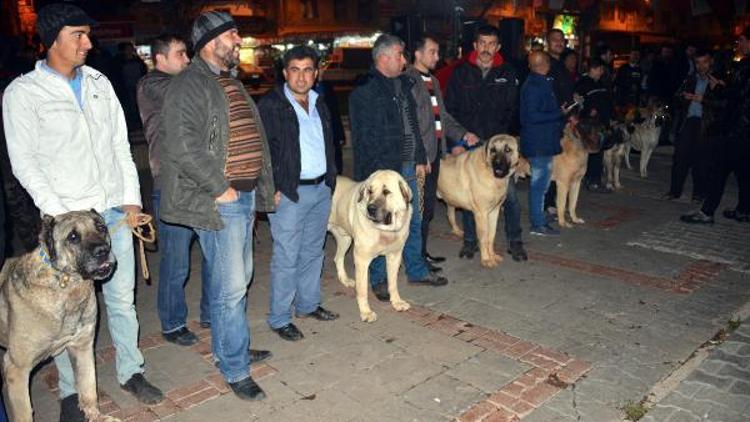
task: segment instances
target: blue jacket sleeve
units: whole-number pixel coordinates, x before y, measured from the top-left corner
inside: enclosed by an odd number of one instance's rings
[[[527,124],[537,124],[553,122],[561,119],[562,115],[561,111],[558,107],[556,101],[544,101],[551,94],[539,86],[531,85],[527,85],[522,89],[521,108],[520,117],[522,125]]]

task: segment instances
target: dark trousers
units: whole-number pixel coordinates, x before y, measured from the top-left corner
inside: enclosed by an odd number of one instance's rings
[[[506,239],[509,247],[511,243],[522,242],[521,212],[520,205],[517,195],[517,190],[514,178],[509,181],[505,202],[503,204],[503,212],[504,218]],[[476,246],[478,243],[475,220],[472,212],[467,210],[463,210],[463,223],[464,237],[463,242],[465,246]]]
[[[431,163],[431,173],[426,175],[424,186],[424,192],[422,222],[421,226],[422,238],[422,254],[427,255],[427,240],[429,233],[429,226],[431,221],[434,217],[434,211],[437,199],[437,186],[439,174],[440,162],[440,158],[438,153],[438,157]]]
[[[671,184],[669,194],[680,198],[683,191],[683,187],[689,172],[692,171],[693,187],[692,198],[705,198],[708,190],[708,178],[711,159],[710,143],[701,134],[701,117],[690,117],[685,122],[677,138],[675,143],[671,176]]]
[[[601,182],[603,166],[603,152],[599,152],[595,153],[589,153],[588,158],[587,167],[584,179],[585,184],[590,185],[594,184],[599,185]]]
[[[343,141],[335,141],[334,144],[335,163],[337,170],[337,174],[341,175],[343,172]]]
[[[734,172],[737,179],[739,195],[736,211],[742,213],[750,213],[750,164],[750,146],[740,144],[745,143],[748,139],[742,139],[738,140],[730,141],[719,147],[716,166],[713,175],[710,179],[708,193],[701,209],[704,214],[711,216],[714,214],[720,203],[729,175]]]

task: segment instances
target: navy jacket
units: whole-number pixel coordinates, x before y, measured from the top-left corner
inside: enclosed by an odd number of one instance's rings
[[[521,133],[521,152],[525,157],[548,156],[556,155],[562,152],[560,142],[562,128],[563,116],[554,93],[552,79],[532,72],[524,83],[521,90],[521,106],[520,111]]]

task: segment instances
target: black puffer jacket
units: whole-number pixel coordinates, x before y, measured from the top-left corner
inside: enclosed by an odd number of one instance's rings
[[[476,64],[473,52],[468,61],[456,68],[448,83],[445,99],[446,109],[465,129],[474,133],[483,139],[489,139],[492,135],[508,133],[518,107],[519,85],[516,71],[510,64],[502,62],[500,56],[496,55],[495,64],[483,78],[481,70]]]
[[[351,94],[349,100],[349,109],[351,124],[351,133],[354,158],[354,180],[362,181],[375,171],[388,169],[400,172],[403,164],[402,153],[405,133],[402,114],[392,82],[381,73],[373,68],[358,87]],[[415,137],[415,160],[417,164],[427,164],[426,156],[417,121],[417,105],[411,93],[414,80],[403,73],[399,78],[409,103],[408,109],[413,123],[412,131]]]
[[[701,135],[709,135],[717,129],[720,122],[720,118],[726,103],[724,96],[724,87],[718,84],[714,89],[708,84],[704,93],[702,101],[701,131]],[[687,77],[677,92],[675,98],[676,111],[673,116],[677,121],[677,127],[681,130],[685,123],[691,102],[683,97],[683,93],[694,93],[697,85],[697,74],[692,74]]]
[[[741,146],[744,151],[750,150],[750,57],[746,57],[739,62],[732,75],[731,80],[726,89],[726,98],[727,100],[724,126],[728,133],[726,139]]]
[[[299,124],[295,110],[284,93],[283,85],[278,85],[260,100],[258,106],[265,129],[271,152],[275,188],[295,203],[299,198],[297,190],[299,184],[301,167],[301,156],[299,140]],[[331,117],[323,96],[318,95],[315,106],[321,119],[324,139],[326,160],[326,174],[325,183],[334,190],[337,171],[334,159],[333,136]]]

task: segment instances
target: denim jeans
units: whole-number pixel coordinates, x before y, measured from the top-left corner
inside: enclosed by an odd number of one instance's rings
[[[508,184],[505,202],[503,203],[504,228],[508,245],[512,242],[522,242],[521,211],[517,193],[516,183],[512,177]],[[477,245],[478,241],[476,231],[476,226],[473,213],[464,209],[462,213],[464,236],[464,245]]]
[[[529,215],[532,228],[536,228],[546,226],[547,222],[544,210],[544,198],[550,183],[552,172],[552,164],[554,156],[538,156],[529,158],[531,166],[531,174],[529,194]]]
[[[170,333],[178,330],[186,325],[188,310],[185,298],[184,286],[188,278],[190,270],[190,256],[191,246],[195,233],[192,229],[185,226],[169,224],[159,220],[160,190],[155,190],[152,196],[153,200],[154,216],[157,222],[160,256],[157,303],[157,308],[163,333]],[[205,323],[210,323],[209,299],[210,295],[210,270],[208,262],[203,258],[201,268],[202,291],[200,306],[200,322]]]
[[[209,261],[211,269],[210,280],[210,303],[212,346],[214,357],[219,363],[219,368],[227,382],[232,383],[248,378],[250,333],[246,315],[247,289],[253,274],[253,228],[255,216],[254,211],[254,192],[238,192],[239,197],[235,202],[217,204],[217,209],[225,226],[220,230],[195,229],[205,258]]]
[[[144,359],[138,347],[138,335],[139,327],[134,302],[135,272],[135,263],[133,237],[131,232],[126,224],[120,224],[127,216],[118,208],[110,208],[101,213],[110,231],[112,252],[117,260],[117,267],[111,278],[103,283],[102,288],[110,334],[116,353],[116,372],[118,381],[121,385],[126,383],[134,374],[143,372]],[[75,380],[69,356],[66,351],[54,358],[59,374],[59,383],[60,397],[63,398],[76,393]]]
[[[307,314],[316,310],[320,303],[320,288],[327,224],[331,206],[331,189],[322,182],[317,185],[298,187],[299,200],[295,203],[283,195],[275,212],[268,214],[273,242],[273,252],[270,268],[270,310],[267,322],[272,329],[280,328],[290,323],[292,319],[292,306],[293,302],[297,314]]]
[[[427,277],[429,272],[425,259],[422,253],[421,226],[422,228],[419,204],[419,191],[417,187],[415,164],[412,162],[403,164],[401,174],[412,191],[412,215],[409,225],[409,234],[403,252],[403,260],[405,267],[407,276],[409,280],[421,280]],[[375,286],[386,281],[386,265],[384,256],[378,256],[371,263],[369,269],[369,279],[372,286]]]

